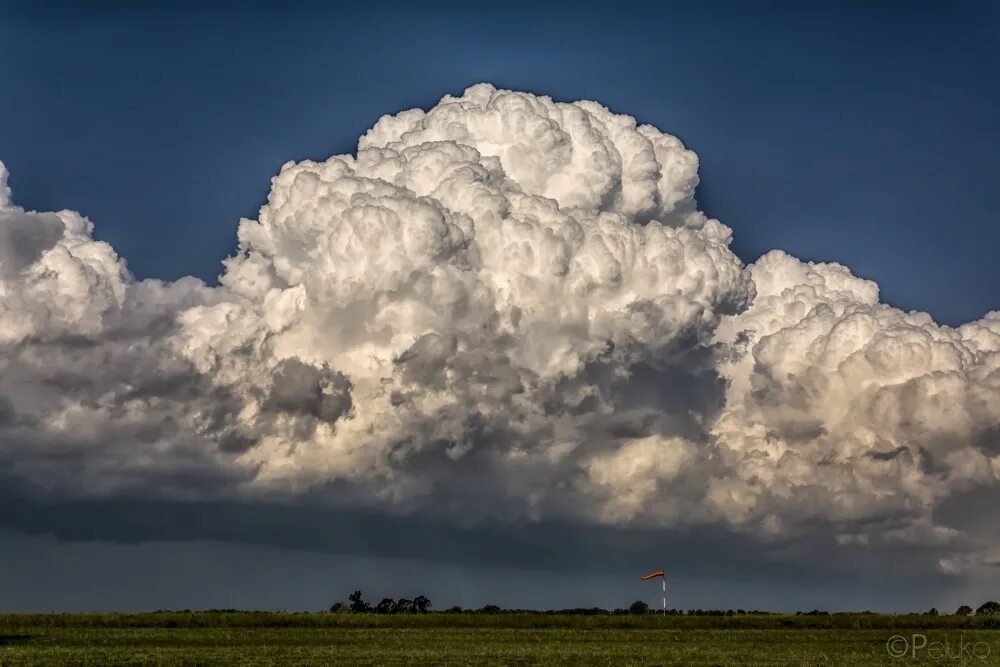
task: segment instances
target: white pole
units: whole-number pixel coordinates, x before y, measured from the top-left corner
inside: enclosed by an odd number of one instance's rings
[[[663,599],[662,597],[663,605],[663,614],[666,615],[666,595],[665,574],[662,578],[662,583]]]

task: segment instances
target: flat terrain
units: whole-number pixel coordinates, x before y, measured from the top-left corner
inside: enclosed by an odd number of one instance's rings
[[[1000,624],[994,618],[835,614],[831,616],[582,616],[539,614],[433,614],[419,615],[230,613],[226,612],[86,615],[0,615],[0,665],[302,665],[325,664],[366,665],[846,665],[1000,665]]]

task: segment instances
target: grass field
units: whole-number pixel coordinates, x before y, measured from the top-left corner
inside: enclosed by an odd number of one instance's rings
[[[436,614],[393,616],[361,614],[197,613],[86,615],[0,615],[0,665],[202,665],[227,664],[256,665],[497,665],[954,665],[1000,664],[1000,633],[995,619],[978,617],[891,616],[868,614],[839,614],[828,616],[579,616],[536,614]]]

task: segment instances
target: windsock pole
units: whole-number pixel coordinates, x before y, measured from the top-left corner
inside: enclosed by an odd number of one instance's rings
[[[659,577],[662,583],[662,604],[663,614],[666,615],[666,594],[665,573],[665,569],[660,569],[640,577],[641,580],[646,581]]]

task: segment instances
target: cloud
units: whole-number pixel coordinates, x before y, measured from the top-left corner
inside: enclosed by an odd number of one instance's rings
[[[60,496],[110,497],[136,489],[167,498],[308,498],[313,502],[417,514],[454,521],[548,519],[654,528],[722,526],[762,539],[819,533],[856,546],[903,539],[961,550],[961,533],[935,524],[934,510],[954,495],[994,485],[1000,466],[1000,313],[955,329],[878,302],[878,287],[838,265],[805,263],[776,250],[747,267],[730,251],[731,230],[696,209],[697,157],[676,138],[592,102],[558,103],[548,98],[478,85],[433,107],[384,117],[360,139],[357,154],[283,165],[256,220],[239,221],[238,246],[216,288],[189,277],[176,282],[136,281],[109,245],[92,239],[92,224],[75,212],[37,213],[15,207],[0,168],[0,454],[9,475]]]
[[[719,367],[729,381],[725,411],[712,427],[722,456],[732,461],[727,477],[713,481],[708,497],[717,511],[735,521],[763,520],[807,522],[821,516],[831,521],[926,521],[944,498],[975,486],[995,484],[999,462],[990,447],[1000,415],[1000,317],[995,313],[956,329],[936,325],[926,313],[904,312],[878,302],[878,287],[835,264],[804,263],[778,250],[761,257],[750,269],[758,294],[747,311],[724,321],[717,332],[720,341],[742,340],[747,352]]]

